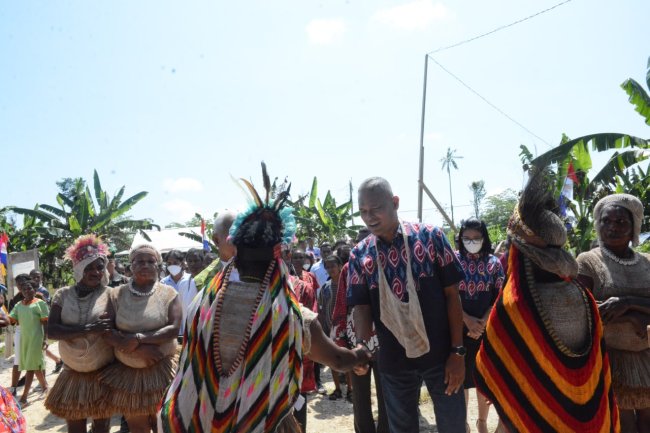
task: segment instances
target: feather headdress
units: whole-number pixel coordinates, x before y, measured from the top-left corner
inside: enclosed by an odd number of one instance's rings
[[[93,234],[85,235],[78,238],[71,246],[66,249],[65,258],[71,260],[74,266],[90,256],[97,257],[102,256],[106,256],[109,254],[109,250],[99,237]]]
[[[271,201],[271,185],[265,163],[261,162],[265,195],[264,201],[251,182],[245,179],[240,179],[250,194],[249,200],[250,204],[247,210],[239,214],[233,223],[229,232],[232,243],[237,246],[260,247],[272,247],[283,242],[289,243],[293,238],[296,228],[296,224],[292,208],[286,206],[291,185],[285,190],[281,192]]]
[[[82,280],[84,271],[86,266],[99,258],[103,258],[105,262],[109,253],[109,249],[99,237],[93,234],[80,236],[66,251],[65,258],[71,260],[73,265],[74,278],[78,283]],[[105,272],[107,279],[107,272]]]

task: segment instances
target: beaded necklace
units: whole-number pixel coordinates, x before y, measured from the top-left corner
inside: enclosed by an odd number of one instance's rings
[[[146,297],[150,296],[155,292],[157,285],[155,282],[151,289],[147,292],[142,292],[137,290],[133,285],[133,281],[132,280],[129,284],[129,290],[132,295],[139,297]]]
[[[628,259],[621,258],[616,255],[603,244],[601,240],[599,242],[600,249],[604,256],[617,263],[624,266],[633,266],[637,264],[640,259],[640,255],[636,251],[632,250],[633,256],[632,258]]]

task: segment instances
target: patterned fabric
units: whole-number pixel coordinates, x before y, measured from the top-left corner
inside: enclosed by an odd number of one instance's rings
[[[0,386],[0,433],[23,433],[27,431],[26,426],[26,421],[14,397],[4,388]]]
[[[299,278],[291,275],[290,280],[299,303],[304,307],[314,312],[318,311],[316,296],[316,292],[319,286],[315,276],[310,272],[302,270]],[[308,357],[304,357],[303,361],[301,393],[308,393],[318,389],[315,378],[314,363]]]
[[[588,291],[583,289],[584,296],[591,312],[591,341],[588,349],[579,354],[568,352],[560,348],[553,333],[549,331],[545,316],[536,307],[534,289],[528,283],[521,253],[512,245],[509,257],[509,279],[490,315],[484,338],[476,362],[476,382],[479,389],[494,405],[509,432],[582,432],[620,432],[618,413],[611,384],[610,366],[603,338],[603,328],[595,301]]]
[[[209,285],[216,275],[223,269],[224,265],[218,257],[207,266],[207,267],[194,277],[195,283],[198,290],[202,289]]]
[[[179,370],[163,401],[158,417],[159,431],[175,432],[273,432],[283,418],[288,415],[298,395],[302,366],[302,319],[298,302],[287,279],[288,273],[284,264],[279,260],[271,275],[269,286],[264,292],[252,319],[249,337],[240,363],[229,376],[218,370],[216,359],[219,349],[218,335],[213,332],[218,319],[215,315],[218,301],[218,292],[223,287],[228,268],[215,277],[208,288],[201,293],[190,306]]]
[[[455,285],[464,279],[464,273],[450,244],[440,229],[429,225],[403,222],[398,226],[390,244],[371,234],[353,248],[350,254],[347,299],[347,308],[357,305],[369,305],[377,334],[379,347],[378,364],[380,372],[386,372],[427,368],[444,364],[450,353],[451,342],[445,288]],[[380,319],[381,313],[378,266],[375,264],[377,259],[381,261],[387,283],[395,296],[405,302],[408,298],[406,287],[407,281],[406,276],[408,271],[412,274],[430,347],[429,351],[423,355],[415,358],[408,357],[404,348]],[[410,249],[411,263],[409,268],[406,251],[406,247]],[[402,233],[402,226],[406,236],[407,246]]]
[[[356,335],[352,310],[347,308],[347,287],[349,263],[345,263],[341,271],[339,278],[337,291],[335,295],[334,305],[332,313],[331,337],[338,346],[352,349],[356,347],[357,343]],[[366,342],[371,351],[379,345],[373,322],[371,336],[367,342]]]
[[[465,279],[459,283],[459,291],[464,311],[473,317],[479,318],[483,317],[496,300],[497,296],[503,285],[505,277],[501,264],[498,258],[490,254],[489,255],[469,254],[463,255],[458,252],[456,254],[465,274]]]
[[[417,279],[437,274],[439,269],[451,264],[458,264],[455,253],[441,230],[436,227],[415,223],[403,222],[398,227],[393,241],[389,244],[373,235],[368,236],[353,249],[350,256],[348,300],[351,306],[359,303],[351,286],[365,284],[370,292],[378,287],[378,274],[375,259],[378,256],[384,270],[387,281],[396,297],[404,302],[408,302],[408,295],[406,289],[406,279],[407,261],[403,237],[401,234],[402,226],[406,229],[412,256],[412,271],[417,284]]]

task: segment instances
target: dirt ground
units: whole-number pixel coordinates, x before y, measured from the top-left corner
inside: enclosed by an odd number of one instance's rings
[[[325,395],[313,394],[308,397],[308,410],[307,433],[354,433],[353,425],[352,404],[343,399],[332,401]],[[32,391],[28,398],[29,406],[24,409],[24,414],[26,418],[29,432],[67,432],[64,420],[51,415],[43,406],[45,395],[37,391]],[[425,389],[423,389],[420,407],[420,432],[437,432],[432,404]],[[8,389],[11,383],[11,373],[13,362],[13,356],[5,360],[3,356],[0,360],[0,384]],[[477,431],[475,427],[477,416],[475,394],[471,392],[469,404],[469,423],[472,432]],[[46,377],[50,386],[54,383],[58,375],[53,373],[54,362],[46,357],[47,366],[46,371]],[[329,394],[334,388],[329,369],[325,368],[322,374],[323,382]],[[493,408],[488,419],[488,429],[492,432],[496,429],[497,417]],[[116,433],[119,429],[119,418],[115,417],[112,421],[111,432]],[[49,347],[54,353],[58,353],[58,344],[53,344]],[[375,400],[374,405],[375,419],[377,413]],[[33,388],[38,382],[34,380]],[[18,388],[20,394],[23,388]]]

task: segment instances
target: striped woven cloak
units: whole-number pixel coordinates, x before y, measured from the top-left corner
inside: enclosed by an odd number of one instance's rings
[[[502,421],[510,433],[563,432],[599,433],[620,432],[618,412],[611,385],[610,365],[605,349],[602,326],[595,301],[589,292],[583,288],[590,307],[592,340],[589,350],[581,354],[563,353],[555,342],[536,306],[533,289],[528,282],[522,255],[513,244],[510,251],[508,280],[489,317],[484,339],[477,356],[475,380],[478,388],[495,406]]]
[[[249,337],[239,367],[230,375],[220,374],[215,357],[218,349],[218,337],[214,332],[214,324],[219,318],[215,317],[217,294],[224,285],[229,272],[225,269],[217,275],[206,289],[199,293],[190,307],[178,372],[163,400],[158,416],[158,431],[173,433],[189,432],[242,433],[254,433],[273,432],[284,418],[289,414],[299,394],[302,365],[302,318],[299,305],[287,279],[286,267],[278,261],[271,275],[269,286],[264,292],[251,320]]]

